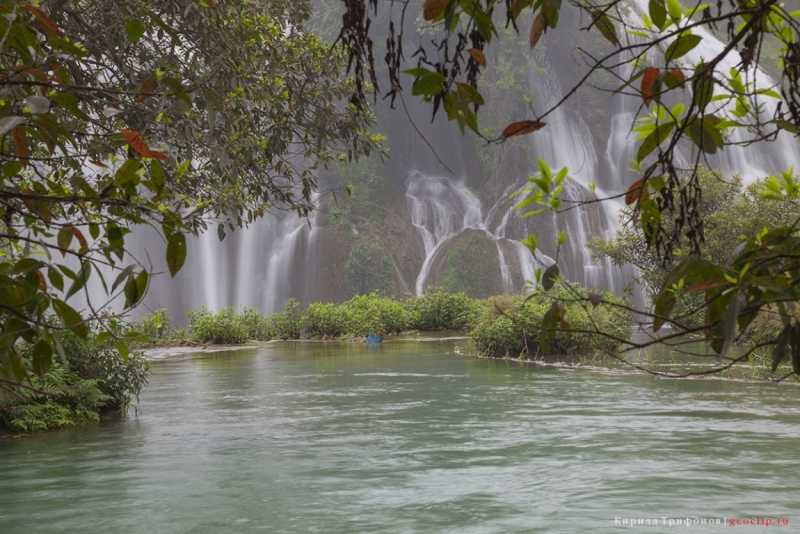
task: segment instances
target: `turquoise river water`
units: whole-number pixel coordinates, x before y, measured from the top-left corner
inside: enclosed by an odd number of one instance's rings
[[[374,349],[358,344],[283,341],[241,351],[189,355],[157,362],[135,416],[76,429],[0,441],[0,533],[274,533],[554,532],[800,532],[800,388],[715,380],[666,380],[643,375],[549,368],[512,361],[485,360],[456,353],[459,340],[393,341]]]

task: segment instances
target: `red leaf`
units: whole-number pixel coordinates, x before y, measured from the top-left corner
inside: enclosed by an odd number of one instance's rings
[[[60,83],[58,79],[51,75],[45,73],[39,70],[30,67],[22,66],[14,66],[7,69],[15,72],[19,72],[33,76],[42,79],[56,82]]]
[[[140,95],[137,99],[137,103],[140,103],[146,100],[153,91],[155,87],[156,79],[154,76],[145,80],[142,84],[140,88]]]
[[[58,26],[46,15],[41,11],[35,7],[29,5],[25,7],[37,18],[37,19],[44,28],[46,33],[51,37],[58,37],[62,35],[62,33]]]
[[[131,147],[132,148],[141,155],[145,157],[151,157],[147,155],[150,151],[150,150],[146,143],[141,137],[138,132],[133,131],[129,130],[122,130],[122,134]]]
[[[536,131],[544,127],[546,123],[535,121],[527,120],[525,121],[515,122],[505,128],[502,133],[502,137],[508,137],[528,134]]]
[[[486,67],[486,59],[482,51],[476,48],[470,48],[468,51],[471,57],[481,66]]]
[[[37,269],[35,272],[37,273],[39,280],[39,290],[43,292],[47,291],[47,285],[44,276],[41,271]]]
[[[730,284],[727,280],[715,279],[711,280],[708,280],[696,283],[686,289],[687,292],[694,292],[707,290],[712,288]]]
[[[74,227],[70,227],[70,230],[72,234],[76,237],[81,247],[84,248],[84,247],[88,248],[88,244],[87,241],[84,236],[80,230]]]
[[[29,159],[29,146],[26,132],[22,126],[18,126],[11,130],[15,153],[23,166],[27,166]]]
[[[626,206],[635,203],[640,198],[643,184],[643,179],[640,179],[632,184],[629,188],[625,196],[625,200]]]
[[[143,154],[144,157],[146,157],[159,160],[160,161],[166,161],[168,158],[168,156],[162,152],[158,151],[148,150],[146,154]]]
[[[673,69],[671,72],[673,73],[677,81],[677,85],[681,87],[682,88],[684,88],[685,76],[681,70],[679,69]]]
[[[642,77],[641,90],[645,105],[649,107],[653,97],[653,87],[661,71],[658,68],[652,67],[647,69]]]

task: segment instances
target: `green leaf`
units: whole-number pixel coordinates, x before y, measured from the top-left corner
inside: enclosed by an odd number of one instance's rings
[[[65,256],[73,238],[73,234],[70,226],[65,226],[60,229],[57,235],[57,245],[61,250],[62,256]]]
[[[114,185],[121,186],[130,181],[135,181],[138,177],[137,173],[141,166],[141,164],[138,160],[130,158],[116,171],[114,179]]]
[[[776,126],[789,132],[796,135],[800,134],[800,130],[794,124],[789,121],[785,120],[776,120],[772,122],[775,122]]]
[[[478,31],[488,44],[491,42],[493,35],[497,35],[496,29],[491,19],[477,2],[474,3],[466,12],[471,15]]]
[[[548,310],[545,314],[540,325],[541,329],[539,340],[541,350],[545,355],[549,350],[549,344],[554,339],[560,323],[564,318],[566,312],[565,308],[556,302],[553,302]]]
[[[133,44],[137,43],[144,33],[145,29],[141,21],[137,19],[131,19],[125,22],[125,31],[128,38]]]
[[[129,349],[126,342],[121,339],[115,341],[114,345],[124,361],[127,362],[129,358]]]
[[[658,126],[656,129],[645,138],[637,153],[637,162],[641,162],[644,158],[652,152],[663,142],[668,139],[671,132],[675,125],[675,122],[668,122]]]
[[[30,258],[24,258],[19,260],[10,271],[11,274],[18,274],[27,273],[41,268],[45,266],[44,262]]]
[[[678,22],[681,18],[682,13],[682,9],[680,3],[676,0],[667,0],[666,3],[667,10],[669,14],[673,21]]]
[[[70,288],[65,297],[65,299],[69,299],[73,295],[83,288],[91,275],[92,267],[92,262],[89,260],[85,260],[82,264],[82,268],[78,272]]]
[[[786,351],[792,332],[792,324],[785,326],[779,335],[772,350],[772,372],[775,372],[780,364],[786,356]]]
[[[82,339],[86,339],[88,335],[88,328],[80,314],[63,301],[54,298],[53,302],[53,306],[56,312],[62,320],[65,327],[71,330]]]
[[[423,68],[413,68],[402,71],[403,73],[411,75],[415,77],[422,77],[436,74],[436,72]]]
[[[536,251],[538,243],[537,244],[537,239],[533,234],[529,234],[528,238],[520,241],[533,253]]]
[[[670,44],[665,53],[665,60],[668,62],[682,57],[697,46],[702,41],[702,37],[689,34],[691,35],[684,35],[680,36]]]
[[[467,84],[461,83],[457,83],[458,89],[463,90],[467,97],[468,101],[472,102],[479,105],[484,105],[484,100],[481,94],[473,87]]]
[[[42,378],[50,367],[52,362],[52,347],[45,339],[41,339],[32,347],[31,354],[32,357],[31,362],[34,369]]]
[[[60,291],[63,291],[64,286],[64,282],[63,278],[58,270],[52,267],[48,267],[48,278],[50,282],[54,287]]]
[[[135,267],[134,265],[126,266],[118,276],[112,286],[112,294],[116,289],[132,272]]]
[[[731,300],[726,311],[723,326],[723,336],[724,342],[719,356],[724,357],[734,342],[736,337],[736,331],[740,312],[746,305],[746,295],[740,291]]]
[[[714,83],[710,73],[701,73],[705,67],[704,63],[699,63],[695,69],[695,76],[692,81],[693,95],[694,102],[701,111],[704,110],[713,97],[714,87]]]
[[[619,41],[617,36],[615,27],[612,21],[604,14],[598,10],[591,13],[594,24],[605,38],[614,45],[619,45]]]
[[[146,293],[148,283],[149,279],[149,275],[146,270],[142,270],[136,278],[136,283],[139,299],[143,298]]]
[[[720,122],[719,118],[712,115],[704,116],[702,121],[694,120],[685,131],[697,147],[704,152],[710,154],[715,154],[718,148],[724,148],[724,140],[718,126]]]
[[[663,0],[650,0],[649,5],[649,11],[650,17],[652,21],[659,29],[663,30],[666,22],[666,11]]]
[[[422,95],[433,96],[438,94],[444,90],[443,84],[446,79],[441,73],[432,73],[419,78],[414,84],[412,88],[412,95],[417,96]]]
[[[95,339],[95,343],[98,344],[102,344],[106,342],[108,340],[113,338],[114,337],[112,333],[108,332],[101,332],[96,335]]]
[[[533,3],[532,0],[515,0],[512,2],[511,9],[512,17],[515,21],[519,15],[522,11],[524,9]]]
[[[144,296],[139,293],[138,286],[136,279],[131,272],[128,277],[123,290],[125,295],[125,308],[129,308],[133,307],[137,303],[138,303],[142,296]]]
[[[557,280],[560,273],[559,267],[555,263],[546,269],[543,275],[542,280],[542,286],[546,291],[552,288]]]
[[[560,0],[558,3],[551,0],[543,0],[542,2],[541,13],[546,26],[551,28],[555,28],[558,22],[559,16]]]
[[[166,256],[167,258],[167,263],[171,276],[174,277],[183,265],[186,255],[186,242],[184,234],[180,232],[175,232],[170,238],[168,244]]]
[[[154,158],[150,163],[150,173],[152,178],[152,182],[155,187],[153,190],[158,192],[164,185],[164,174],[162,165],[156,160]]]

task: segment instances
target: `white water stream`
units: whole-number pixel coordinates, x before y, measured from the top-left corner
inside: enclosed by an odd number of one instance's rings
[[[452,180],[442,177],[426,176],[418,172],[413,172],[409,174],[406,195],[408,210],[412,223],[418,230],[423,242],[425,258],[415,283],[415,290],[418,295],[425,287],[434,258],[443,245],[466,230],[471,229],[483,231],[487,237],[495,242],[502,276],[506,288],[511,290],[513,286],[509,266],[501,243],[507,241],[513,245],[519,256],[519,262],[526,281],[534,281],[536,268],[550,266],[554,260],[538,251],[534,255],[517,240],[506,239],[505,231],[512,207],[505,214],[500,224],[492,228],[493,217],[502,202],[508,198],[509,189],[499,198],[497,203],[484,215],[481,202],[465,185],[463,180]]]

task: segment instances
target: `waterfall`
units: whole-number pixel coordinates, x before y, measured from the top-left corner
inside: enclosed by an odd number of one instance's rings
[[[440,117],[430,124],[430,107],[407,95],[410,115],[380,107],[385,114],[393,158],[381,172],[385,181],[398,180],[394,194],[405,195],[404,209],[393,212],[405,227],[393,219],[391,237],[376,235],[375,227],[352,220],[345,226],[349,240],[380,239],[393,261],[399,286],[419,293],[431,282],[438,261],[446,259],[450,245],[465,232],[480,232],[494,245],[501,282],[507,291],[521,291],[525,282],[535,280],[536,269],[552,265],[556,258],[556,234],[564,229],[569,237],[558,253],[558,264],[567,278],[588,287],[621,292],[638,273],[633,267],[614,267],[610,260],[592,260],[585,242],[594,237],[613,238],[619,226],[618,215],[622,201],[589,202],[625,191],[639,177],[628,170],[640,142],[630,130],[640,112],[641,98],[617,94],[607,99],[605,123],[588,121],[567,104],[547,115],[545,128],[525,137],[533,160],[544,159],[555,173],[565,166],[569,171],[562,196],[562,214],[548,212],[523,219],[514,207],[521,197],[511,200],[510,195],[528,186],[527,175],[514,177],[505,191],[493,197],[471,191],[467,184],[480,183],[478,158],[453,124]],[[155,277],[145,302],[149,307],[166,306],[176,318],[188,309],[252,306],[265,313],[281,310],[289,296],[307,302],[320,299],[322,285],[331,282],[334,270],[340,277],[342,264],[329,269],[328,282],[318,282],[319,270],[314,267],[327,261],[331,249],[346,250],[346,239],[330,242],[323,220],[314,214],[307,221],[279,211],[219,241],[213,230],[188,243],[187,263],[173,281],[166,276]],[[786,132],[781,132],[775,142],[748,146],[727,146],[706,160],[708,167],[722,169],[727,177],[740,172],[746,182],[800,166],[799,143]],[[566,93],[558,76],[574,66],[555,59],[558,50],[541,46],[533,50],[528,85],[534,96],[533,107],[540,115]],[[146,232],[131,237],[139,257],[152,258],[155,270],[163,269],[164,239]],[[698,28],[692,30],[704,40],[681,60],[687,65],[715,55],[724,45],[710,33]],[[746,75],[758,88],[769,88],[774,84],[764,72],[752,68]],[[671,107],[692,97],[690,87],[667,94],[664,104]],[[648,0],[631,0],[630,25],[640,25],[635,11],[646,12]],[[531,233],[537,236],[540,248],[533,254],[518,241]],[[688,166],[692,151],[689,142],[679,144],[679,160]],[[408,125],[409,115],[435,150],[437,157]],[[724,73],[741,60],[734,51],[719,66]],[[774,112],[777,100],[762,96],[764,118]],[[457,177],[446,177],[437,158],[442,155]],[[745,131],[732,132],[730,141],[743,142],[749,138]],[[730,104],[714,102],[708,110],[722,114]],[[646,306],[642,292],[635,292],[632,301],[637,306]],[[626,64],[616,74],[627,79],[633,68]],[[337,289],[325,294],[342,299],[349,297]],[[526,174],[534,176],[540,171],[533,164]],[[649,61],[664,63],[653,52]],[[587,187],[594,182],[595,193]]]
[[[791,169],[800,170],[800,146],[795,138],[788,132],[780,131],[776,139],[770,143],[761,142],[748,146],[728,145],[713,155],[706,155],[708,168],[721,169],[729,178],[733,173],[740,174],[745,184]],[[697,27],[691,31],[702,38],[701,43],[677,62],[686,66],[693,65],[705,59],[709,59],[721,53],[725,45],[705,28]],[[628,96],[618,99],[624,107],[617,116],[620,128],[614,130],[615,141],[620,148],[624,128],[625,137],[641,101],[637,98]],[[760,69],[752,67],[742,73],[743,82],[752,82],[751,90],[775,88],[776,83],[769,75]],[[764,121],[770,120],[778,105],[778,100],[762,94],[757,100],[761,107],[760,116]],[[725,76],[741,62],[741,57],[736,50],[731,50],[716,69]],[[710,103],[705,112],[722,116],[735,108],[735,103],[724,100]],[[664,104],[670,107],[681,101],[687,102],[691,95],[691,90],[687,83],[686,93],[676,90],[667,95]],[[754,138],[742,128],[736,128],[729,134],[728,142],[743,143]],[[634,152],[622,149],[614,156],[614,164],[625,167]],[[630,0],[637,12],[648,12],[648,0]],[[651,51],[649,59],[663,67],[663,57]],[[637,14],[631,13],[628,23],[632,25],[641,25],[641,20]],[[616,152],[609,139],[609,152]],[[721,93],[720,87],[715,85],[715,95]],[[634,135],[630,135],[626,144],[626,149]],[[623,75],[630,76],[630,66]],[[684,154],[685,161],[690,161],[688,154]],[[669,46],[667,41],[663,46]]]
[[[610,290],[620,293],[637,273],[632,267],[615,268],[609,259],[593,260],[586,244],[593,237],[612,238],[618,226],[617,214],[622,205],[619,201],[613,200],[597,203],[588,203],[575,207],[576,203],[586,202],[606,196],[606,190],[617,192],[625,189],[623,173],[613,172],[601,173],[600,152],[595,145],[588,126],[579,114],[569,114],[562,105],[546,118],[546,128],[528,137],[533,157],[545,161],[555,173],[565,166],[569,171],[561,197],[563,201],[562,213],[547,212],[530,218],[523,231],[517,230],[516,237],[521,238],[528,232],[538,236],[540,245],[551,257],[556,255],[556,234],[564,229],[568,237],[559,254],[559,265],[567,278],[591,288]],[[538,73],[529,75],[529,85],[535,96],[534,103],[541,114],[562,99],[563,91],[555,71],[544,53],[536,53],[535,62],[547,69],[545,74]],[[611,126],[609,147],[616,138],[624,138],[631,123],[625,125],[623,118],[615,119]],[[636,294],[634,301],[643,304],[642,295]],[[588,188],[591,183],[596,183],[595,194]],[[538,177],[539,171],[532,169],[531,174]],[[605,165],[613,169],[613,165]]]
[[[313,263],[313,246],[318,232],[316,211],[304,220],[291,212],[278,211],[254,222],[247,228],[231,233],[221,242],[214,231],[208,231],[189,241],[186,263],[174,279],[158,276],[153,278],[145,303],[149,308],[166,307],[171,310],[191,310],[205,306],[215,311],[232,305],[238,310],[243,306],[255,307],[263,313],[280,311],[291,296],[308,301],[313,284],[303,278],[310,275],[310,267]],[[163,244],[149,236],[141,236],[134,246],[141,257],[158,258],[163,255]]]
[[[422,240],[425,254],[423,263],[415,282],[415,290],[418,295],[426,286],[432,264],[443,245],[466,230],[471,229],[482,231],[487,238],[495,242],[502,277],[507,289],[511,290],[514,285],[503,247],[504,243],[511,243],[517,252],[521,270],[527,278],[517,281],[520,287],[527,281],[534,281],[536,268],[550,266],[554,260],[538,251],[533,254],[518,241],[506,239],[505,233],[508,217],[512,214],[513,206],[507,207],[502,221],[493,230],[491,224],[495,214],[508,199],[509,188],[484,216],[480,200],[465,185],[465,179],[458,180],[437,176],[429,176],[414,170],[408,175],[406,195],[408,211],[412,223],[419,233]]]

